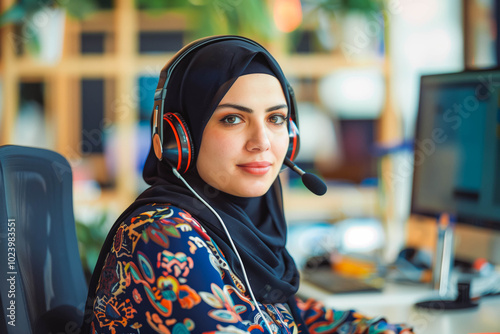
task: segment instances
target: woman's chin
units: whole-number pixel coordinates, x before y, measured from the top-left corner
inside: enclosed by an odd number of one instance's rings
[[[242,184],[239,186],[232,189],[222,190],[223,191],[232,195],[240,197],[257,197],[262,196],[267,193],[272,183],[261,184],[254,182],[247,184]]]

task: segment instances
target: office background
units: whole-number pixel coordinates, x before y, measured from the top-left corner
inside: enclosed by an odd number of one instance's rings
[[[196,38],[216,34],[238,34],[252,38],[265,45],[278,60],[295,89],[299,105],[302,147],[297,164],[322,176],[328,183],[329,193],[319,198],[307,192],[293,175],[284,172],[285,208],[290,225],[312,230],[323,224],[335,225],[352,219],[358,223],[376,222],[356,229],[354,247],[371,242],[372,250],[386,263],[393,262],[400,250],[408,246],[433,252],[437,237],[435,219],[410,214],[414,139],[420,75],[497,67],[497,8],[494,0],[347,1],[263,0],[170,1],[167,7],[163,1],[104,0],[82,1],[25,1],[1,0],[2,14],[0,37],[0,145],[13,144],[47,148],[61,153],[71,163],[74,180],[74,206],[81,252],[88,271],[92,269],[106,230],[125,207],[146,187],[141,177],[141,169],[149,147],[149,120],[159,71],[177,49]],[[499,232],[472,226],[458,226],[456,254],[467,260],[483,257],[499,264]],[[305,249],[295,254],[300,261],[318,250]],[[323,251],[335,246],[322,244]]]

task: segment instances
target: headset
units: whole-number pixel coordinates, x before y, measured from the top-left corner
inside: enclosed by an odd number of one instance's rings
[[[152,136],[152,142],[155,154],[158,160],[167,162],[181,174],[186,173],[193,165],[195,155],[193,143],[188,127],[186,123],[180,114],[166,111],[164,110],[168,84],[173,72],[179,63],[191,53],[205,46],[222,41],[233,40],[243,41],[258,47],[268,56],[274,60],[271,54],[260,44],[250,39],[244,37],[232,35],[223,35],[208,37],[196,40],[185,46],[179,51],[174,56],[161,70],[158,84],[154,96]],[[286,85],[290,98],[290,102],[288,122],[289,126],[289,143],[286,157],[292,161],[296,158],[299,150],[300,144],[298,125],[297,105],[294,92],[291,86],[285,78]]]

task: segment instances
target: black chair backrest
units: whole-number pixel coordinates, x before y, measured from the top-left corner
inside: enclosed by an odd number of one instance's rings
[[[80,260],[73,213],[71,168],[66,159],[57,153],[49,150],[11,145],[0,146],[0,299],[2,311],[0,313],[0,333],[17,334],[59,333],[53,328],[76,328],[83,316],[84,304],[87,292],[87,285]]]

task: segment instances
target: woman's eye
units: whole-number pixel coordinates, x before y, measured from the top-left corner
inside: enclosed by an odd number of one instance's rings
[[[242,120],[239,116],[235,115],[229,115],[225,117],[222,120],[223,123],[231,125],[238,124],[242,122]]]
[[[270,117],[270,122],[275,124],[278,125],[284,124],[286,120],[285,116],[280,114],[276,114],[271,116]]]

